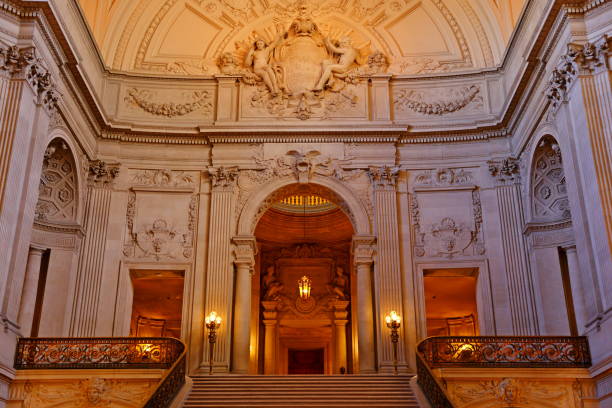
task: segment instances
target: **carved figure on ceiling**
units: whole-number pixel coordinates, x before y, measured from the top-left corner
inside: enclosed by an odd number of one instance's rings
[[[253,68],[254,73],[260,77],[274,97],[279,94],[279,87],[277,77],[274,69],[270,61],[271,52],[280,44],[283,39],[283,35],[279,35],[274,42],[269,45],[261,38],[257,39],[249,51],[245,59],[245,65]]]
[[[327,38],[324,39],[324,43],[327,49],[331,52],[339,55],[339,59],[336,63],[334,60],[324,60],[322,63],[322,74],[317,84],[314,89],[316,91],[321,91],[331,78],[332,74],[345,74],[353,65],[356,61],[359,55],[359,51],[353,47],[351,37],[342,37],[339,42],[338,46],[336,46]]]
[[[278,300],[285,286],[278,280],[276,275],[274,266],[270,266],[266,269],[266,273],[263,278],[264,293],[264,300]]]

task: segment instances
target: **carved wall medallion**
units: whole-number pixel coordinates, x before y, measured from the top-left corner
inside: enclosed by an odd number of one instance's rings
[[[38,221],[60,221],[64,222],[69,221],[76,222],[78,195],[76,169],[76,165],[72,154],[67,145],[60,139],[55,139],[50,143],[45,152],[41,177],[39,187],[39,195],[35,210],[35,219]]]
[[[137,107],[153,115],[169,117],[183,116],[197,111],[207,116],[212,114],[213,105],[211,101],[212,97],[210,92],[205,90],[201,91],[186,92],[179,96],[177,101],[155,101],[158,97],[154,91],[136,88],[132,88],[127,91],[127,95],[124,99],[127,103]]]
[[[472,86],[455,89],[443,89],[435,91],[426,91],[406,89],[400,89],[394,96],[394,104],[395,110],[400,112],[409,110],[426,115],[442,115],[459,111],[471,104],[475,110],[483,108],[483,99],[480,95],[480,86],[476,85],[470,85]]]
[[[150,259],[157,261],[191,259],[193,255],[193,251],[197,221],[199,201],[199,194],[193,194],[188,205],[186,228],[182,230],[177,229],[166,218],[155,218],[152,222],[143,225],[137,230],[135,224],[135,218],[137,214],[137,197],[135,191],[129,190],[126,216],[127,236],[123,250],[124,256],[131,258]]]

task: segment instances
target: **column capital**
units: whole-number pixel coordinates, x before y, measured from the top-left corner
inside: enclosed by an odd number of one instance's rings
[[[571,57],[576,63],[582,74],[586,74],[597,73],[609,69],[608,59],[610,55],[610,42],[612,42],[612,37],[608,37],[607,35],[604,35],[593,42],[579,43],[572,43],[568,44],[568,51],[567,55]]]
[[[257,253],[256,237],[252,236],[236,236],[232,238],[232,242],[234,245],[233,251],[234,257],[234,264],[238,266],[241,265],[246,265],[250,268],[254,267],[255,261],[255,256]]]
[[[29,254],[31,255],[42,256],[44,252],[45,252],[47,248],[32,244],[31,244],[29,248]]]
[[[102,187],[111,185],[119,174],[120,168],[118,163],[107,163],[101,160],[90,160],[87,167],[88,175],[88,182],[90,186]]]
[[[502,185],[520,182],[520,173],[519,160],[513,157],[506,157],[508,158],[487,161],[489,173],[494,180]]]
[[[234,189],[237,185],[237,182],[239,174],[239,170],[237,166],[227,167],[221,166],[219,167],[209,167],[208,172],[211,180],[213,191],[234,191]]]
[[[378,190],[394,190],[397,182],[398,176],[400,169],[398,166],[370,166],[368,170],[368,174],[375,191]]]
[[[356,265],[360,265],[364,264],[368,265],[373,263],[376,251],[376,237],[372,236],[367,236],[359,235],[353,237],[352,246],[352,251],[354,258],[354,262]]]

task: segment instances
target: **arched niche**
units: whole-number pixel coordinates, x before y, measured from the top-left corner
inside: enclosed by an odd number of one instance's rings
[[[566,221],[571,219],[571,214],[566,184],[566,180],[563,165],[561,149],[556,139],[550,135],[545,135],[538,141],[532,157],[530,183],[530,195],[532,219],[538,222],[551,222]]]
[[[348,187],[339,181],[332,178],[314,175],[309,184],[298,184],[294,178],[290,177],[280,178],[265,185],[253,193],[242,210],[239,217],[237,230],[238,236],[253,236],[258,220],[272,204],[283,197],[304,192],[314,193],[331,201],[340,207],[349,218],[357,235],[371,235],[371,224],[365,208],[361,202],[351,191]]]
[[[39,187],[39,195],[35,211],[35,221],[41,221],[47,223],[75,224],[78,218],[79,196],[79,187],[76,162],[69,146],[62,138],[56,137],[49,144],[45,151]]]

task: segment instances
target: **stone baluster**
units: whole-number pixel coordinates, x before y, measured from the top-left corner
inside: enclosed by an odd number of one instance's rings
[[[357,236],[353,238],[353,260],[356,266],[357,292],[357,315],[359,372],[363,374],[372,373],[376,372],[374,329],[374,318],[372,284],[372,268],[375,252],[375,238],[368,236]]]
[[[208,361],[208,342],[204,351],[204,360],[206,364],[218,367],[213,371],[224,372],[230,371],[230,342],[232,330],[232,308],[234,272],[232,254],[232,236],[236,198],[235,193],[238,174],[237,168],[230,168],[221,167],[208,169],[212,186],[210,210],[210,218],[207,267],[206,272],[206,281],[205,314],[215,311],[222,317],[224,324],[221,325],[214,348],[213,361]]]
[[[398,311],[403,315],[402,282],[400,259],[400,248],[398,223],[397,192],[396,188],[399,169],[391,167],[384,166],[382,167],[370,167],[369,172],[374,191],[374,202],[375,212],[374,217],[377,240],[377,251],[375,273],[376,278],[378,323],[377,334],[381,337],[378,343],[380,360],[380,370],[386,372],[392,372],[394,368],[394,357],[393,346],[383,317],[392,310]],[[405,356],[404,343],[400,341],[398,349],[398,365],[401,370],[407,367]]]
[[[103,270],[112,195],[114,182],[119,172],[119,166],[115,164],[108,164],[100,160],[94,160],[89,163],[88,170],[88,182],[84,213],[85,217],[84,223],[86,234],[80,249],[75,288],[75,295],[69,331],[70,336],[92,337],[96,335],[97,316],[99,308]]]
[[[488,162],[490,174],[494,180],[497,199],[500,228],[508,286],[513,332],[517,335],[539,335],[539,328],[535,300],[533,278],[525,238],[522,231],[525,224],[521,197],[519,167],[518,161],[514,157],[501,160],[493,160]]]
[[[236,284],[234,304],[234,315],[232,353],[232,372],[244,374],[248,373],[250,354],[250,336],[251,306],[252,278],[255,261],[256,247],[255,237],[234,237],[233,242],[235,245],[234,254],[235,256],[234,263],[236,267]]]

